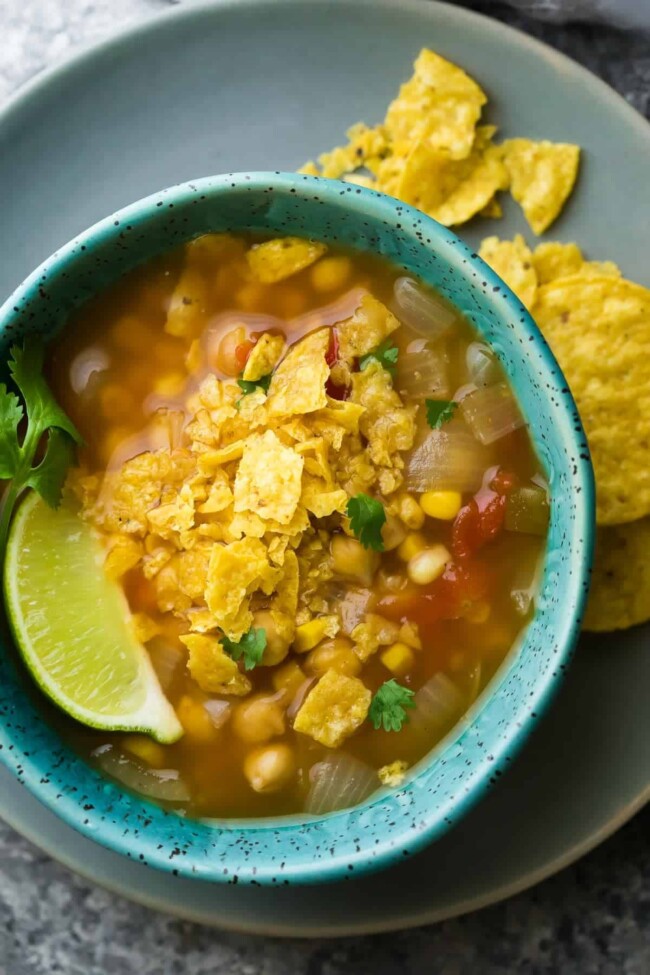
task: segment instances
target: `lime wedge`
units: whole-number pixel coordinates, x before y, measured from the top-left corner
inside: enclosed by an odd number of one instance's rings
[[[90,527],[79,518],[72,503],[65,502],[54,512],[33,491],[19,507],[11,528],[4,565],[4,591],[9,622],[26,665],[41,688],[58,706],[81,723],[103,730],[139,731],[161,742],[175,742],[183,732],[174,710],[163,694],[146,651],[135,637],[126,600],[118,584],[108,579],[102,569],[103,553]]]

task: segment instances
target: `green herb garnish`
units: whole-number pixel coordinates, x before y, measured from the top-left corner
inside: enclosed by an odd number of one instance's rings
[[[378,551],[383,551],[384,547],[381,531],[382,527],[386,521],[386,514],[382,503],[376,499],[372,498],[365,494],[361,493],[349,499],[346,508],[352,530],[363,546]]]
[[[394,377],[399,353],[398,348],[391,344],[391,339],[387,339],[370,352],[359,358],[359,367],[362,371],[373,361],[378,363]]]
[[[458,407],[458,403],[453,401],[425,399],[427,421],[429,426],[433,429],[440,429],[442,425],[450,421]]]
[[[272,373],[270,373],[257,380],[250,380],[238,379],[237,383],[245,395],[252,393],[257,389],[261,389],[267,392],[272,378]]]
[[[395,679],[387,680],[377,691],[372,698],[368,714],[369,719],[376,730],[382,728],[386,731],[400,731],[404,723],[408,721],[406,710],[414,707],[414,692],[398,683]]]
[[[74,445],[83,442],[73,423],[56,402],[42,374],[44,351],[41,341],[30,339],[23,348],[13,346],[9,363],[9,371],[24,401],[24,407],[15,393],[8,390],[5,384],[0,384],[0,479],[11,480],[5,495],[0,523],[0,551],[4,550],[12,511],[21,493],[27,488],[33,488],[53,509],[58,506],[67,471],[73,460]],[[24,437],[19,436],[18,428],[25,417],[27,422]],[[42,458],[35,467],[34,462],[40,447],[44,447]]]
[[[245,670],[252,670],[261,662],[267,643],[266,632],[264,628],[251,628],[238,642],[234,642],[224,635],[221,639],[221,643],[226,653],[235,661],[243,659]]]

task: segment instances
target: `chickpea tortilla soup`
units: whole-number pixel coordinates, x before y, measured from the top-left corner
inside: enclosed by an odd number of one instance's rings
[[[282,824],[299,835],[286,876],[311,882],[385,863],[412,851],[447,827],[510,754],[557,681],[575,636],[590,553],[591,485],[588,455],[562,377],[519,301],[458,239],[426,217],[377,193],[308,176],[219,177],[167,191],[103,222],[43,267],[45,304],[28,328],[33,289],[11,299],[10,385],[1,389],[5,425],[2,475],[8,479],[2,524],[6,613],[22,663],[40,689],[34,697],[35,718],[58,747],[68,784],[58,791],[58,810],[79,829],[75,794],[106,790],[118,803],[95,838],[121,850],[141,851],[152,865],[183,870],[167,853],[189,832],[201,859],[186,869],[212,879],[278,882]],[[128,822],[153,828],[120,845],[114,833],[126,809]],[[319,846],[331,829],[345,863]],[[353,837],[366,816],[373,825],[366,845]],[[574,512],[568,528],[559,526],[559,503]],[[78,275],[73,292],[56,262]]]

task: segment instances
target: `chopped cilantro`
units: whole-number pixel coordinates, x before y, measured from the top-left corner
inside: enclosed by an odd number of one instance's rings
[[[361,493],[349,499],[346,510],[354,534],[365,548],[369,548],[379,551],[383,551],[384,547],[381,531],[382,527],[386,521],[386,514],[382,503],[376,499],[372,498],[365,494]]]
[[[414,707],[414,692],[398,683],[395,679],[390,679],[383,684],[373,696],[370,706],[368,716],[376,730],[382,728],[386,731],[400,731],[404,723],[409,721],[405,710]]]
[[[237,661],[243,657],[245,670],[252,670],[261,662],[267,643],[266,632],[264,628],[251,628],[238,642],[234,642],[224,635],[221,639],[221,643],[225,651],[233,660]]]
[[[391,339],[387,339],[370,352],[359,358],[359,367],[362,371],[373,361],[377,362],[394,377],[399,353],[398,348],[391,344]]]
[[[442,425],[450,421],[458,407],[458,403],[453,401],[425,399],[426,408],[427,422],[432,429],[440,429]]]
[[[272,373],[270,373],[257,380],[250,380],[238,379],[237,382],[245,395],[247,395],[259,388],[267,392],[272,378]]]
[[[72,422],[56,402],[42,374],[44,351],[41,341],[30,339],[23,347],[13,346],[9,363],[9,371],[24,401],[24,409],[17,395],[0,383],[0,479],[11,480],[5,495],[0,523],[0,549],[4,548],[12,511],[19,496],[25,488],[31,487],[52,507],[58,507],[67,470],[73,460],[74,444],[81,442],[81,437]],[[27,422],[24,436],[20,439],[18,429],[25,415]],[[34,467],[35,459],[41,446],[45,447],[40,462]]]

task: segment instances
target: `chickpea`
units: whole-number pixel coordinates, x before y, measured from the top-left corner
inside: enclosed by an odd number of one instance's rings
[[[390,551],[396,548],[403,542],[407,535],[407,530],[401,520],[392,514],[387,514],[386,521],[382,527],[381,533],[385,551]]]
[[[342,256],[322,258],[314,265],[310,273],[312,287],[319,293],[326,293],[343,287],[351,275],[352,267],[349,258]]]
[[[334,573],[341,577],[358,581],[367,586],[371,584],[379,563],[379,554],[369,549],[365,549],[358,540],[342,535],[336,535],[333,539],[331,545],[331,551]]]
[[[446,565],[452,559],[449,551],[441,544],[436,544],[417,553],[409,560],[407,567],[408,575],[411,581],[419,585],[428,585],[443,574]]]
[[[284,712],[278,701],[272,697],[260,694],[253,696],[237,706],[232,719],[232,728],[241,740],[251,744],[258,744],[266,742],[272,738],[283,734],[285,730],[285,721]]]
[[[289,649],[289,641],[285,639],[279,634],[271,612],[267,610],[261,610],[254,613],[253,618],[253,627],[265,629],[266,636],[266,646],[262,660],[262,666],[272,666],[281,662],[287,656]]]
[[[416,531],[420,529],[424,524],[425,518],[424,512],[416,499],[410,495],[406,494],[400,499],[400,516],[402,520],[409,529]]]
[[[218,369],[226,375],[231,377],[235,377],[239,375],[241,371],[241,365],[238,360],[236,354],[237,347],[246,340],[246,332],[244,326],[238,326],[224,334],[220,342],[215,357],[215,364]]]
[[[295,773],[295,760],[292,750],[286,743],[277,743],[253,749],[245,758],[243,768],[245,777],[255,792],[265,793],[278,791],[288,784]]]
[[[323,642],[317,647],[311,651],[306,659],[306,671],[315,676],[322,676],[327,670],[333,670],[340,674],[347,676],[355,676],[360,672],[362,665],[360,660],[354,651],[352,641],[344,637],[337,637]]]

